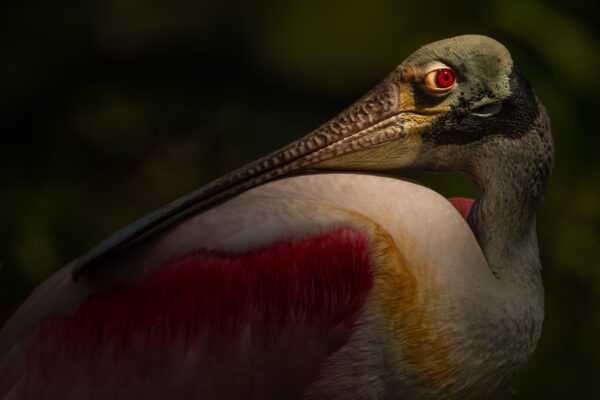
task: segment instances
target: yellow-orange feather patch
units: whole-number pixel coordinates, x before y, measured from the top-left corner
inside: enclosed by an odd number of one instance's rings
[[[408,379],[413,380],[418,386],[436,393],[453,391],[451,387],[461,383],[457,381],[462,373],[462,363],[455,353],[451,351],[450,328],[441,323],[443,296],[439,288],[437,269],[427,261],[418,257],[415,244],[397,231],[392,235],[378,223],[363,215],[346,210],[334,209],[333,212],[345,214],[347,219],[355,220],[367,231],[370,242],[370,253],[374,276],[374,283],[369,306],[373,306],[372,312],[380,314],[380,324],[385,335],[384,344],[387,348],[384,354],[391,355],[390,365],[403,369]]]

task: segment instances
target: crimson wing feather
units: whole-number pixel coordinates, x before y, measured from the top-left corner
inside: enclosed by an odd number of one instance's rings
[[[364,235],[351,228],[340,228],[298,240],[282,241],[245,254],[200,251],[165,266],[136,286],[118,286],[88,297],[72,315],[50,315],[24,339],[11,348],[0,363],[0,393],[18,393],[17,398],[126,398],[198,397],[203,398],[299,398],[315,376],[324,360],[347,341],[362,311],[373,281],[368,252],[368,242]]]

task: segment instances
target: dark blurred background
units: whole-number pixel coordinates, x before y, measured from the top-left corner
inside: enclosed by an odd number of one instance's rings
[[[513,383],[519,399],[596,399],[600,377],[600,195],[600,65],[598,13],[592,0],[519,1],[497,0],[487,2],[351,0],[310,4],[302,1],[153,1],[131,0],[77,1],[73,0],[39,1],[28,0],[0,6],[0,130],[0,326],[40,281],[114,231],[159,206],[310,131],[358,98],[419,46],[435,40],[464,33],[479,33],[492,36],[505,44],[551,113],[556,144],[556,168],[546,199],[537,219],[547,298],[547,318],[538,349]],[[446,195],[474,194],[472,188],[461,177],[409,174]]]

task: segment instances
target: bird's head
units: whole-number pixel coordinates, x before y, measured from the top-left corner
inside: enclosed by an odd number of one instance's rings
[[[310,140],[335,130],[347,130],[348,134],[311,155],[324,157],[309,167],[318,169],[381,170],[411,168],[463,173],[477,184],[482,180],[473,162],[489,157],[489,151],[511,152],[513,157],[528,157],[528,149],[516,142],[534,129],[545,131],[543,141],[552,146],[548,119],[546,111],[502,44],[488,37],[477,35],[465,35],[431,43],[414,52],[374,89],[347,110],[303,139]],[[362,120],[373,121],[366,125]]]

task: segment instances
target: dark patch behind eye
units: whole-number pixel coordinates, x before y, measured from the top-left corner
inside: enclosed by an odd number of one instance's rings
[[[522,137],[529,129],[539,113],[535,96],[531,87],[517,67],[513,65],[509,78],[511,96],[502,102],[501,109],[497,114],[484,118],[470,114],[468,109],[470,104],[479,99],[465,99],[438,120],[424,136],[425,139],[431,141],[436,145],[453,144],[467,144],[491,135],[498,135],[516,139]]]

